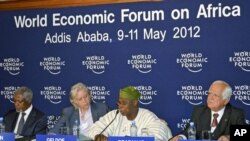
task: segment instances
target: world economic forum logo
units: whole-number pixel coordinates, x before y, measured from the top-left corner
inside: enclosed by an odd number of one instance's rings
[[[62,66],[65,66],[65,61],[60,58],[62,57],[44,57],[42,61],[40,61],[40,66],[44,68],[43,69],[48,71],[51,74],[56,75],[61,73]]]
[[[187,101],[192,105],[198,105],[202,104],[203,97],[206,96],[207,96],[207,91],[203,90],[203,87],[200,85],[183,85],[180,90],[177,90],[177,96],[180,96],[182,100],[186,100]]]
[[[85,66],[86,66],[86,68],[91,70],[93,73],[97,74],[101,74],[105,72],[106,66],[110,65],[109,64],[109,60],[106,59],[105,56],[99,56],[93,55],[95,56],[86,56],[85,60],[82,61],[82,65]]]
[[[4,99],[8,99],[11,103],[14,103],[13,99],[15,91],[20,87],[14,86],[7,86],[3,87],[3,88],[0,93],[2,94],[0,95],[4,97]]]
[[[250,86],[246,85],[236,85],[235,84],[233,93],[235,100],[240,101],[244,104],[250,106]]]
[[[66,96],[66,92],[67,91],[63,90],[61,86],[44,86],[43,90],[40,91],[40,95],[41,93],[42,97],[43,95],[45,100],[49,100],[50,102],[54,104],[58,104],[61,103],[63,97]]]
[[[183,130],[184,130],[189,123],[191,119],[189,118],[183,118],[182,116],[181,121],[177,122],[177,128]]]
[[[182,53],[180,58],[177,58],[176,60],[177,64],[181,64],[182,69],[183,68],[187,68],[187,70],[194,73],[198,73],[198,72],[202,71],[203,65],[203,64],[208,62],[208,61],[207,57],[203,57],[203,54],[201,53]]]
[[[155,90],[152,86],[148,85],[138,85],[140,86],[135,86],[135,90],[136,88],[141,94],[139,101],[141,104],[146,105],[151,104],[153,101],[153,97],[157,96],[158,94],[157,95],[157,90]]]
[[[250,72],[250,52],[244,51],[240,52],[234,52],[234,56],[230,57],[229,58],[229,62],[235,63],[234,64],[234,66],[237,67],[241,68],[243,71]]]
[[[104,86],[103,85],[99,86],[95,85],[96,86],[88,86],[88,88],[90,91],[92,97],[92,101],[95,103],[100,102],[105,103],[106,99],[106,98],[110,96],[110,90],[109,90]]]
[[[48,129],[50,129],[54,127],[54,126],[57,122],[60,117],[61,116],[49,115],[47,117],[47,125]]]
[[[156,59],[151,56],[153,55],[147,54],[139,54],[135,55],[132,55],[130,60],[128,60],[128,65],[131,65],[132,69],[136,69],[137,70],[141,73],[148,73],[152,71],[152,66],[153,64],[157,64],[157,60]]]
[[[0,67],[4,69],[4,71],[10,72],[9,73],[9,74],[14,75],[18,75],[20,72],[22,67],[23,69],[24,65],[24,62],[21,61],[20,58],[4,58],[2,63],[1,61],[0,63]]]

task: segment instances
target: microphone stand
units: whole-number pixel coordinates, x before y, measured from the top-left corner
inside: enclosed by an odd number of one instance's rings
[[[113,122],[116,118],[119,112],[119,110],[117,110],[115,116],[112,120],[102,131],[101,133],[100,131],[100,135],[99,133],[97,137],[99,138],[96,140],[101,141],[101,138],[98,136],[102,135],[102,133],[112,124],[110,123],[114,123]]]

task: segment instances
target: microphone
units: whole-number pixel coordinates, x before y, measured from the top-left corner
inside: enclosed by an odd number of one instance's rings
[[[105,127],[99,135],[101,135],[111,124],[116,118],[119,112],[118,108],[115,115],[115,116],[111,122]]]

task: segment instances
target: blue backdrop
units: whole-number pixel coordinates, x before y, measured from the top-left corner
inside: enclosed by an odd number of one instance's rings
[[[91,90],[94,102],[105,102],[112,108],[116,108],[119,89],[127,85],[134,85],[142,94],[140,105],[149,109],[168,122],[174,134],[180,131],[190,119],[192,108],[196,105],[206,104],[207,91],[210,84],[215,80],[219,79],[227,81],[233,88],[232,104],[245,109],[248,123],[250,116],[249,106],[250,102],[250,52],[249,48],[250,30],[250,3],[245,0],[188,0],[167,0],[169,1],[139,3],[119,4],[64,8],[5,11],[0,11],[0,36],[1,40],[0,67],[0,116],[4,115],[10,108],[14,108],[13,103],[13,92],[19,87],[24,85],[30,87],[34,93],[34,105],[47,114],[49,127],[52,127],[58,118],[63,107],[69,106],[69,92],[72,85],[78,82],[82,82],[88,85]]]

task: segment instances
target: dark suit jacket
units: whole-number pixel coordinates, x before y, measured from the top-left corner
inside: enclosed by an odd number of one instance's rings
[[[37,134],[44,134],[46,133],[47,125],[47,119],[43,112],[40,111],[34,107],[33,108],[30,113],[26,120],[21,134],[22,136],[34,138],[36,135]],[[18,118],[19,113],[14,109],[6,113],[4,117],[5,128],[6,132],[13,132]]]
[[[76,120],[77,120],[79,125],[80,123],[79,114],[79,110],[72,106],[70,107],[65,108],[62,110],[62,114],[61,116],[57,122],[54,126],[49,132],[52,133],[59,134],[60,132],[60,127],[65,127],[63,126],[69,127],[69,134],[71,134],[73,133],[72,128]],[[93,122],[97,121],[97,120],[109,111],[108,106],[106,104],[102,103],[95,103],[91,102],[91,112],[93,120]]]
[[[220,121],[215,130],[212,134],[212,138],[213,140],[217,140],[220,136],[225,135],[230,135],[230,125],[242,125],[246,124],[245,121],[245,115],[243,110],[235,107],[231,106],[231,104],[227,104],[223,115]],[[191,120],[195,123],[197,135],[196,139],[201,139],[202,137],[202,130],[210,130],[211,128],[210,124],[211,122],[211,110],[206,106],[198,106],[200,107],[195,107],[192,114],[192,118]],[[189,128],[186,128],[184,132],[185,136],[187,136],[187,129]]]

